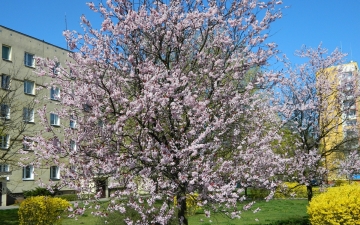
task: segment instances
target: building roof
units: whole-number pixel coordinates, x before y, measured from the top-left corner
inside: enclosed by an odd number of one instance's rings
[[[12,29],[4,26],[2,25],[0,25],[0,31],[1,33],[1,28],[6,29],[10,31],[15,32],[17,33],[33,39],[44,43],[60,49],[70,52],[73,52],[69,50],[58,46],[45,41],[34,37],[23,33]]]

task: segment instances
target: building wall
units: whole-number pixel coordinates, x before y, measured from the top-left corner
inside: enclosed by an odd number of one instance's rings
[[[49,168],[35,169],[35,171],[33,179],[23,180],[23,168],[19,164],[20,158],[29,157],[27,161],[23,161],[25,165],[31,162],[34,156],[32,151],[25,155],[19,154],[18,150],[23,148],[23,140],[24,136],[32,136],[43,128],[37,111],[45,105],[49,112],[57,107],[58,101],[50,99],[49,83],[52,79],[49,77],[40,77],[34,74],[35,68],[24,65],[24,60],[25,53],[29,53],[39,57],[48,58],[56,58],[61,65],[65,65],[65,61],[69,60],[68,55],[69,51],[40,40],[2,26],[0,26],[0,42],[1,46],[11,47],[11,57],[9,60],[1,59],[0,64],[0,75],[9,75],[11,78],[10,91],[0,87],[0,97],[3,99],[11,94],[10,103],[10,120],[2,119],[3,123],[0,123],[0,136],[10,134],[10,149],[0,148],[0,164],[5,164],[10,165],[11,175],[6,175],[7,179],[6,183],[8,194],[13,195],[35,188],[39,179],[44,182],[48,182],[50,178],[50,164]],[[23,108],[34,106],[34,122],[24,122],[23,117]],[[34,94],[26,94],[24,91],[24,81],[26,80],[35,82],[36,89]],[[69,121],[59,119],[62,126],[69,126]],[[7,124],[11,124],[12,128],[1,129],[1,127],[5,128]],[[47,115],[48,121],[50,121],[50,115]],[[59,137],[61,140],[61,133]]]
[[[339,179],[336,169],[337,167],[337,160],[345,157],[347,153],[358,146],[358,138],[348,144],[344,144],[344,141],[350,131],[356,133],[358,136],[359,124],[359,99],[355,99],[355,92],[359,90],[358,85],[359,74],[358,71],[358,64],[354,62],[325,69],[326,77],[331,85],[332,93],[325,99],[323,112],[320,116],[320,129],[333,128],[326,136],[321,144],[323,152],[329,152],[326,157],[326,165],[330,172],[327,180],[334,180]],[[349,88],[345,87],[349,84]],[[329,151],[334,150],[337,150],[333,152]]]

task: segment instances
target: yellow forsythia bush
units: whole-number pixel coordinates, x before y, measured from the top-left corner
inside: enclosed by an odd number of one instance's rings
[[[312,225],[322,225],[326,224],[339,225],[351,225],[360,224],[360,185],[356,184],[334,187],[328,189],[328,191],[319,195],[314,197],[311,201],[307,209],[309,216],[310,221]]]
[[[58,198],[51,197],[47,196],[38,196],[34,197],[26,198],[20,205],[18,213],[19,215],[20,225],[48,225],[61,224],[61,214],[71,205],[68,201]]]
[[[192,193],[194,194],[186,194],[186,200],[187,214],[190,215],[194,215],[198,209],[202,208],[201,207],[197,205],[198,201],[198,194],[196,193]],[[177,199],[175,195],[174,200],[174,205],[177,205]]]

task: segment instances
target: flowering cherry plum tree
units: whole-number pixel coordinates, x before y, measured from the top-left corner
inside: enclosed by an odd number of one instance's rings
[[[330,55],[321,45],[317,49],[313,49],[304,47],[296,54],[300,57],[307,58],[307,62],[296,67],[292,68],[290,64],[285,64],[287,69],[284,74],[287,74],[283,82],[279,82],[281,93],[280,95],[283,102],[283,108],[280,113],[286,124],[286,126],[293,134],[294,147],[292,145],[294,151],[289,159],[287,169],[288,178],[307,186],[308,200],[310,201],[312,197],[312,186],[316,183],[326,182],[329,175],[336,173],[335,169],[339,166],[334,164],[339,156],[343,156],[349,152],[348,144],[359,139],[355,136],[343,138],[344,131],[357,131],[356,126],[350,126],[347,122],[351,119],[349,113],[355,106],[355,100],[358,99],[359,92],[355,87],[355,76],[348,77],[349,69],[342,65],[343,59],[345,55],[338,50],[333,51]]]
[[[253,70],[267,64],[268,59],[277,53],[275,44],[266,42],[268,36],[267,31],[272,22],[281,17],[280,7],[281,1],[234,0],[230,1],[203,0],[193,1],[178,0],[165,3],[161,1],[145,2],[137,7],[125,0],[108,0],[105,5],[88,3],[89,7],[103,17],[101,28],[97,31],[85,17],[81,17],[84,29],[84,34],[68,31],[64,33],[70,47],[74,52],[70,54],[71,60],[65,67],[60,68],[51,85],[61,86],[61,108],[55,112],[63,120],[76,120],[76,130],[65,125],[55,129],[49,125],[46,115],[50,112],[44,107],[40,112],[45,130],[35,138],[38,144],[34,154],[39,155],[37,165],[56,163],[61,164],[61,185],[66,185],[80,192],[89,191],[95,180],[108,178],[109,188],[118,188],[110,197],[114,199],[107,209],[124,213],[127,208],[134,208],[142,218],[134,223],[141,224],[166,224],[175,216],[179,224],[189,224],[186,215],[186,194],[197,193],[197,204],[205,208],[207,215],[219,206],[225,206],[229,217],[239,217],[240,210],[236,206],[242,190],[235,188],[239,182],[244,186],[261,186],[272,190],[276,184],[274,177],[282,167],[271,149],[271,142],[279,136],[275,128],[265,125],[278,123],[273,104],[269,104],[270,85],[278,80],[278,74]],[[37,73],[41,76],[46,76],[54,62],[48,59],[39,59]],[[65,136],[61,144],[53,141],[55,136]],[[247,82],[250,70],[257,71],[252,80]],[[131,218],[127,218],[125,222],[132,224]],[[177,200],[174,208],[174,196]],[[157,199],[161,204],[154,204]]]

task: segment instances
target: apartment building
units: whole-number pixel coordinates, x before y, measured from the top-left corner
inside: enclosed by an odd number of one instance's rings
[[[328,129],[329,131],[321,144],[326,154],[326,165],[330,172],[327,180],[348,179],[350,178],[340,177],[336,171],[338,159],[342,159],[351,151],[359,148],[359,123],[360,109],[359,94],[359,68],[356,62],[351,61],[350,63],[339,65],[325,69],[326,79],[328,79],[328,83],[332,87],[331,94],[328,94],[324,103],[327,110],[324,110],[322,115],[320,115],[321,120],[320,125],[321,129]],[[360,179],[359,175],[354,174],[350,179]]]
[[[24,191],[33,189],[39,185],[37,183],[40,179],[42,182],[57,181],[61,178],[58,165],[48,165],[48,167],[34,170],[31,158],[36,157],[30,149],[29,145],[36,145],[36,143],[27,142],[26,138],[32,136],[42,129],[37,111],[45,105],[49,112],[59,106],[59,98],[61,91],[59,87],[48,87],[52,76],[56,76],[58,66],[69,60],[68,55],[69,51],[44,41],[0,25],[0,42],[2,50],[2,59],[0,62],[0,74],[1,78],[0,97],[0,180],[1,200],[0,205],[4,205],[9,204]],[[47,77],[39,77],[34,73],[36,66],[36,57],[51,58],[57,57],[57,63]],[[54,127],[67,126],[75,126],[74,121],[62,121],[56,113],[49,113],[48,118],[49,123]],[[62,191],[68,191],[65,187]]]

